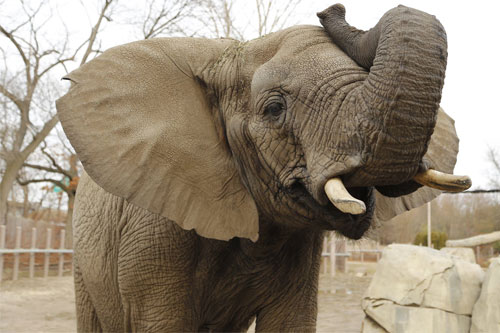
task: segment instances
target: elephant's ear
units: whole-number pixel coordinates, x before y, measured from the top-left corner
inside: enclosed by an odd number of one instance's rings
[[[57,102],[58,114],[65,132],[78,154],[86,171],[95,182],[107,191],[121,197],[138,206],[168,218],[186,230],[195,229],[200,236],[222,240],[243,237],[256,241],[258,237],[258,213],[254,202],[241,180],[226,142],[213,105],[206,91],[209,84],[204,77],[233,41],[186,38],[163,38],[131,43],[111,49],[67,76],[72,83],[69,92]]]
[[[457,159],[459,138],[457,137],[454,125],[454,120],[450,117],[440,108],[438,113],[437,122],[426,153],[423,158],[430,162],[433,168],[440,171],[452,174]],[[375,217],[382,222],[390,219],[399,214],[422,205],[430,201],[443,192],[425,186],[410,194],[394,198],[384,196],[376,191],[376,204]]]

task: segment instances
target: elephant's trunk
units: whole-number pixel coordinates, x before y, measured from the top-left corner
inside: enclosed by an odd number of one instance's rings
[[[355,29],[345,22],[345,8],[341,5],[335,5],[318,14],[322,23],[336,44],[360,65],[370,70],[368,77],[344,102],[342,107],[357,119],[358,129],[364,145],[361,167],[345,180],[348,186],[385,185],[402,183],[412,178],[417,171],[427,148],[436,120],[444,79],[447,55],[446,34],[442,26],[436,18],[420,11],[402,6],[392,9],[384,15],[376,26],[367,32]]]

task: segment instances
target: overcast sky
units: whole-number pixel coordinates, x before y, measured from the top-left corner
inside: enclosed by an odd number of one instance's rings
[[[441,106],[455,119],[457,131],[460,138],[460,151],[455,173],[471,175],[474,188],[487,188],[487,179],[488,167],[486,159],[487,146],[500,148],[500,109],[499,105],[500,91],[500,67],[497,62],[499,58],[500,20],[498,16],[500,12],[500,0],[466,2],[462,1],[412,0],[405,1],[379,0],[375,1],[345,0],[340,2],[347,8],[346,21],[358,28],[366,30],[372,27],[386,11],[400,4],[419,9],[434,15],[442,22],[448,34],[448,64]],[[82,2],[78,0],[66,0],[61,2],[58,11],[69,25],[69,29],[73,34],[86,33],[89,25],[89,19],[82,8]],[[290,22],[298,24],[320,24],[315,14],[336,2],[323,0],[304,1],[300,4]],[[104,32],[107,36],[103,44],[104,48],[134,40],[140,37],[118,27],[113,28],[109,26]],[[241,20],[248,20],[248,12],[241,9]],[[128,0],[126,4],[142,4],[139,0]],[[242,6],[249,6],[254,2],[241,0]]]

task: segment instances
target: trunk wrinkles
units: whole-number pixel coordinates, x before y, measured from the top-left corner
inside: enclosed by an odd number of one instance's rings
[[[371,70],[362,86],[356,88],[341,107],[352,113],[357,123],[357,131],[363,138],[363,152],[359,168],[345,179],[347,186],[387,185],[398,184],[411,179],[416,173],[426,150],[435,125],[443,85],[447,54],[446,34],[443,27],[436,18],[420,11],[402,6],[393,9],[386,13],[375,27],[367,32],[350,27],[345,21],[345,11],[342,6],[336,5],[319,14],[323,24],[334,40],[345,52],[361,65]]]

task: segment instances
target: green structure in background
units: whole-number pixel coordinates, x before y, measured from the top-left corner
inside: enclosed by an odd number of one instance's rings
[[[70,181],[69,177],[65,176],[62,180],[61,182],[67,187],[70,185]],[[63,190],[62,188],[58,186],[54,186],[53,188],[53,192],[58,193],[62,192]]]

